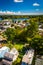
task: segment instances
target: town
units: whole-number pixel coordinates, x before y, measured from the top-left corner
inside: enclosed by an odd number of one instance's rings
[[[43,65],[43,16],[42,15],[38,16],[40,15],[34,16],[30,16],[26,15],[28,16],[24,15],[25,16],[21,15],[17,15],[15,16],[13,15],[9,16],[5,15],[0,15],[0,65]]]

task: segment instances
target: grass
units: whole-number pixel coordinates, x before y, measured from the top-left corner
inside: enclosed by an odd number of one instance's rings
[[[14,48],[18,49],[16,50],[21,50],[24,46],[24,44],[14,44]]]
[[[2,43],[2,46],[6,46],[10,48],[10,49],[15,48],[18,50],[18,51],[23,49],[24,45],[25,44],[18,43],[14,43],[14,44],[7,42],[9,43],[4,44],[6,43]]]
[[[21,65],[21,61],[24,54],[24,51],[22,50],[24,46],[24,44],[19,43],[15,43],[17,44],[14,44],[14,48],[15,48],[19,51],[19,55],[16,61],[14,61],[12,65]]]
[[[21,65],[21,58],[18,57],[17,60],[12,63],[12,65]]]

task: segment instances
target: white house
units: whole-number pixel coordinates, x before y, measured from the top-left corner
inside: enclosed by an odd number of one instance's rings
[[[1,48],[0,49],[0,58],[4,58],[4,55],[5,53],[10,51],[11,50],[7,47],[5,46]]]

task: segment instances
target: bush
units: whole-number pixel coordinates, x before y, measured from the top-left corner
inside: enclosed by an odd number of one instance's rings
[[[18,57],[16,61],[14,61],[12,65],[20,65],[21,63],[21,58]]]

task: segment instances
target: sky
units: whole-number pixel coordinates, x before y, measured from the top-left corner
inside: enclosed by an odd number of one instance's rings
[[[43,14],[43,0],[0,0],[0,14],[6,14],[4,13],[9,14]]]

